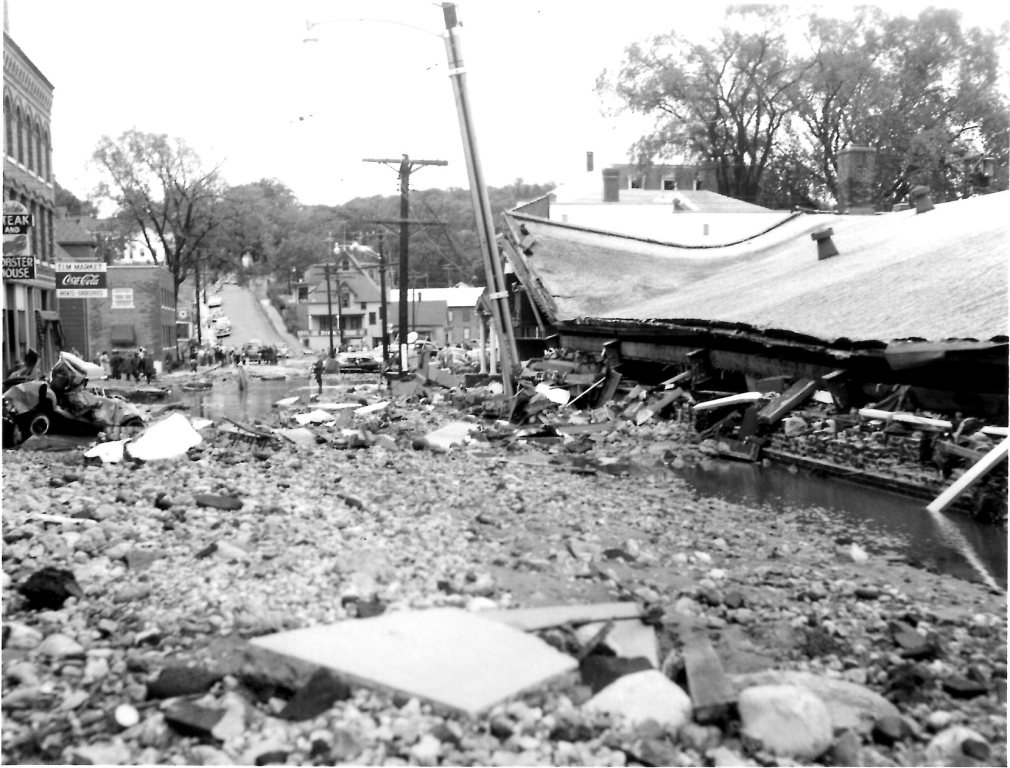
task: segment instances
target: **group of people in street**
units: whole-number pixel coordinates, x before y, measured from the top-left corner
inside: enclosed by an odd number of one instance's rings
[[[101,366],[105,375],[110,379],[140,382],[141,377],[145,377],[146,383],[150,384],[157,374],[153,352],[141,347],[123,352],[115,348],[111,354],[103,350],[98,357],[98,362]]]

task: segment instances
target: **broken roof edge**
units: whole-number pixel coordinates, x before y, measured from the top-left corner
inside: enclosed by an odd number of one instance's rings
[[[561,229],[591,234],[602,235],[632,242],[691,250],[712,250],[740,245],[761,237],[800,217],[811,215],[800,211],[783,213],[783,218],[779,221],[763,230],[736,241],[713,244],[684,244],[650,238],[639,237],[609,230],[600,229],[563,222],[519,212],[514,209],[503,212],[503,216],[510,217],[515,219],[549,225]]]
[[[504,230],[500,238],[503,253],[507,262],[511,265],[516,276],[520,283],[527,289],[530,300],[537,303],[551,325],[557,324],[559,312],[555,299],[546,288],[540,279],[525,261],[525,256],[519,244],[519,239],[512,222],[503,214]]]
[[[910,351],[941,349],[949,353],[989,353],[1001,350],[1010,352],[1010,338],[1003,336],[995,336],[987,340],[980,340],[969,338],[952,338],[941,340],[928,340],[920,338],[903,338],[886,340],[872,339],[853,339],[843,336],[831,340],[782,328],[764,328],[741,322],[695,318],[653,318],[645,320],[625,318],[582,317],[556,322],[559,329],[568,328],[633,329],[639,325],[643,331],[654,333],[666,330],[671,331],[707,332],[756,337],[779,343],[820,346],[826,349],[846,352],[875,350],[894,354],[906,349]]]

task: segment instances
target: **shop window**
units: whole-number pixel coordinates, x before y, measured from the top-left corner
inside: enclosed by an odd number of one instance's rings
[[[676,178],[662,178],[662,189],[665,191],[672,191],[677,189]]]

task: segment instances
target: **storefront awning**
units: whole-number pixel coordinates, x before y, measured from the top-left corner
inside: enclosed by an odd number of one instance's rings
[[[111,326],[110,337],[110,341],[112,345],[132,345],[136,343],[135,327],[131,324],[117,324]]]

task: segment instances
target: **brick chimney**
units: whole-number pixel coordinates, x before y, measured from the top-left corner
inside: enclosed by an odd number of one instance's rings
[[[607,168],[602,170],[603,180],[603,202],[619,202],[620,174],[620,169],[616,168]]]
[[[840,151],[838,158],[838,204],[840,213],[857,214],[874,214],[873,198],[875,171],[875,150],[871,147],[850,146]]]

